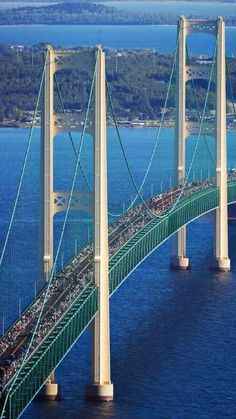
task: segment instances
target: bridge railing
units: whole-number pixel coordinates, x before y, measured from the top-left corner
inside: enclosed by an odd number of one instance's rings
[[[172,212],[171,209],[167,210],[164,217],[156,218],[151,221],[140,231],[133,237],[111,258],[109,266],[110,268],[110,293],[112,294],[121,284],[134,268],[157,247],[184,225],[189,223],[192,220],[218,206],[219,202],[219,190],[215,188],[209,188],[203,191],[195,192],[193,197],[183,198]]]
[[[6,407],[6,414],[9,419],[17,418],[22,412],[42,386],[52,370],[58,365],[84,330],[88,325],[96,314],[98,307],[98,288],[91,282],[83,292],[75,298],[72,304],[45,337],[29,357],[24,365],[21,369],[15,381],[10,382],[6,389],[8,391]],[[216,208],[219,204],[219,189],[212,187],[208,187],[180,200],[177,206],[168,209],[161,217],[157,217],[153,219],[125,243],[115,254],[110,260],[109,265],[110,295],[114,292],[134,269],[157,247],[183,226],[202,215]],[[228,203],[236,202],[236,181],[228,182]]]
[[[7,418],[12,419],[18,417],[40,389],[50,374],[64,357],[91,321],[98,310],[98,288],[91,282],[72,304],[65,314],[60,319],[55,326],[26,361],[24,365],[21,369],[16,379],[9,382],[9,392],[7,396],[7,400],[5,413]]]

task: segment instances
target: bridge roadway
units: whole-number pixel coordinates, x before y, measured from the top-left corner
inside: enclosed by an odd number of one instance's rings
[[[67,264],[53,279],[48,294],[39,328],[36,334],[29,353],[32,354],[42,342],[53,327],[61,318],[71,305],[93,280],[93,267],[92,262],[93,244],[89,243],[74,257],[70,260]],[[16,372],[19,368],[30,340],[37,321],[37,317],[42,306],[46,292],[45,288],[36,298],[32,303],[22,314],[5,334],[0,341],[0,381],[1,391],[8,387],[12,381]],[[181,187],[177,187],[173,189],[155,196],[131,210],[109,227],[109,250],[110,258],[116,254],[123,246],[156,217],[161,216],[173,206],[180,195]],[[185,199],[200,190],[206,189],[214,186],[214,179],[198,181],[188,184],[180,198]],[[230,172],[229,177],[230,182],[236,179],[235,173]]]

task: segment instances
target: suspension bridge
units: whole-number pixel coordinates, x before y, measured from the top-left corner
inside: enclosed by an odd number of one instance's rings
[[[109,298],[144,259],[166,240],[173,236],[173,252],[170,262],[171,269],[188,269],[190,264],[186,251],[186,226],[197,218],[214,211],[215,217],[215,234],[214,253],[210,266],[213,270],[230,271],[230,260],[228,254],[228,215],[227,206],[236,202],[236,179],[235,170],[228,171],[226,125],[226,94],[227,64],[225,52],[225,25],[221,17],[216,20],[191,20],[181,17],[178,26],[178,34],[169,83],[160,123],[145,174],[139,185],[131,168],[116,118],[111,90],[105,73],[105,54],[100,46],[89,52],[82,50],[55,50],[48,45],[32,126],[25,152],[14,203],[9,218],[1,250],[0,265],[4,276],[4,263],[11,248],[11,237],[18,215],[18,209],[31,152],[36,115],[41,104],[40,173],[40,204],[38,233],[39,239],[39,272],[34,294],[29,304],[19,308],[18,315],[13,314],[5,331],[4,324],[0,345],[1,418],[18,418],[35,397],[52,400],[59,396],[59,388],[53,372],[90,324],[93,339],[92,381],[85,389],[86,398],[90,400],[108,401],[113,399],[113,384],[111,380],[110,345]],[[122,212],[112,213],[108,208],[106,120],[107,98],[113,119],[121,152],[135,196]],[[151,191],[151,195],[145,197],[143,191],[158,149],[171,89],[175,83],[176,98],[174,156],[173,166],[174,180],[168,190]],[[65,110],[56,75],[57,71],[75,67],[78,58],[81,66],[91,69],[92,78],[87,108],[84,119],[77,113],[72,123]],[[57,190],[54,185],[54,146],[55,136],[65,132],[69,133],[76,162],[69,189]],[[60,265],[61,249],[65,241],[67,247],[67,225],[71,211],[89,214],[93,221],[93,240],[88,242],[79,250],[76,245],[74,254]],[[192,64],[187,51],[187,36],[198,31],[214,35],[215,45],[211,60],[206,64]],[[193,179],[194,166],[202,138],[215,172],[205,178]],[[93,139],[92,165],[93,169],[93,188],[82,160],[82,153],[87,134]],[[186,90],[187,82],[191,84],[196,102],[198,120],[186,121]],[[194,80],[205,80],[207,85],[204,106],[200,109],[194,84]],[[195,141],[190,160],[186,169],[186,138],[194,135]],[[209,97],[214,91],[216,108],[212,119],[207,118]],[[58,92],[62,113],[55,113],[54,92]],[[81,137],[78,148],[74,142],[72,132],[81,132]],[[78,177],[79,173],[88,189],[82,191],[78,187]],[[55,215],[62,213],[60,228],[55,229]],[[214,152],[209,148],[208,137],[214,138]],[[108,215],[113,221],[108,224]],[[9,298],[6,303],[14,304]]]

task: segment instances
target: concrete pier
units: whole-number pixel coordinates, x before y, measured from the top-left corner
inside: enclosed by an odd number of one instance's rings
[[[95,401],[108,402],[113,400],[114,392],[114,388],[112,383],[108,384],[95,384],[87,385],[85,391],[85,396],[86,400],[91,401]]]
[[[36,397],[36,399],[41,400],[49,401],[58,400],[60,397],[60,385],[56,383],[55,382],[55,375],[54,370],[50,375],[48,379],[45,383]]]
[[[189,258],[182,256],[172,256],[171,260],[170,261],[170,268],[173,270],[186,270],[190,269],[190,262]]]

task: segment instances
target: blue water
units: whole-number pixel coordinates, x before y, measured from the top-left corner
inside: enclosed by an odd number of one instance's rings
[[[170,272],[168,268],[170,249],[170,242],[165,245],[145,262],[127,281],[111,300],[111,326],[112,379],[115,386],[115,401],[106,405],[84,403],[84,385],[90,381],[90,339],[88,333],[79,341],[57,371],[57,377],[62,386],[63,400],[59,402],[41,404],[34,401],[23,418],[118,418],[220,418],[225,417],[234,418],[236,414],[235,373],[235,317],[236,277],[235,266],[236,256],[235,249],[236,229],[233,225],[230,230],[231,256],[233,267],[232,273],[226,275],[212,274],[208,273],[208,262],[213,250],[212,245],[213,234],[211,225],[196,222],[190,229],[188,253],[192,258],[192,271],[183,274]]]
[[[32,6],[37,7],[45,6],[45,3],[37,2],[33,4],[31,3],[33,2],[2,2],[4,3],[0,3],[0,10],[7,9]],[[56,3],[54,2],[53,4],[53,2],[51,3],[47,3],[47,5],[51,5]]]
[[[133,49],[148,48],[155,49],[162,53],[168,53],[174,50],[176,43],[176,26],[171,26],[167,25],[163,26],[154,25],[150,26],[124,25],[117,25],[113,26],[107,25],[17,25],[4,26],[0,26],[0,44],[17,44],[28,46],[40,43],[52,43],[53,45],[66,47],[103,45],[104,47],[126,49]],[[185,15],[193,14],[213,16],[223,15],[228,16],[235,15],[236,11],[236,5],[231,3],[209,3],[205,2],[200,4],[198,2],[170,1],[148,1],[142,2],[132,1],[110,2],[104,4],[138,11],[168,13],[187,14]],[[189,36],[189,49],[194,54],[212,54],[213,48],[213,39],[210,35],[197,34]],[[229,56],[236,55],[236,28],[227,28],[226,33],[226,49]],[[4,2],[0,7],[6,6]]]
[[[121,9],[141,12],[150,13],[162,13],[179,14],[205,16],[234,16],[236,12],[236,7],[235,3],[208,2],[200,3],[196,1],[191,2],[183,1],[131,1],[119,1],[103,2],[104,5],[107,5]]]
[[[51,43],[56,46],[70,47],[79,46],[92,46],[99,44],[109,48],[130,49],[151,48],[163,53],[169,53],[174,51],[176,44],[176,26],[151,26],[119,25],[115,26],[101,25],[86,25],[82,26],[74,25],[66,25],[62,26],[56,25],[14,25],[12,26],[0,26],[0,40],[1,44],[34,45],[42,42],[47,43]],[[209,35],[195,34],[189,37],[189,50],[194,54],[211,54],[214,49],[214,38]],[[236,55],[236,28],[227,28],[226,33],[226,49],[229,56]]]
[[[230,224],[230,252],[232,270],[228,275],[208,272],[208,265],[213,253],[213,224],[199,220],[188,227],[188,253],[192,261],[192,270],[188,272],[170,272],[169,267],[169,258],[171,250],[171,240],[167,241],[138,268],[111,299],[111,339],[112,377],[115,387],[115,401],[108,404],[97,404],[85,403],[83,399],[84,385],[90,381],[90,333],[85,333],[57,370],[57,380],[61,384],[63,401],[46,403],[33,402],[22,417],[27,418],[87,418],[219,418],[236,416],[235,362],[236,358],[235,324],[236,320],[236,224]],[[8,212],[4,212],[12,205],[28,133],[26,129],[0,129],[1,174],[0,191],[2,200],[1,231],[2,236]],[[109,180],[109,208],[119,211],[123,199],[128,203],[130,195],[134,193],[125,168],[114,130],[108,129]],[[27,170],[28,179],[24,185],[25,193],[24,212],[18,214],[19,220],[14,230],[17,234],[10,239],[15,243],[20,238],[25,242],[29,235],[29,221],[37,215],[37,197],[39,147],[39,130],[36,131],[31,152],[32,161]],[[156,129],[122,129],[121,133],[130,163],[138,183],[144,174],[156,134]],[[152,183],[156,193],[160,188],[161,179],[165,188],[169,185],[173,152],[173,130],[163,130],[158,154],[155,158],[144,195],[148,195]],[[32,292],[33,283],[28,273],[19,284],[20,275],[17,271],[27,259],[27,252],[32,251],[35,232],[32,228],[24,255],[25,261],[20,260],[22,255],[13,252],[10,256],[14,262],[15,272],[6,276],[8,281],[4,289],[1,276],[1,296],[5,293],[23,298],[23,293]],[[74,163],[73,154],[67,137],[63,135],[56,138],[55,165],[57,173],[55,177],[55,187],[64,189],[68,186]],[[72,222],[73,232],[82,245],[91,219],[86,217]],[[230,167],[236,167],[235,133],[228,133],[228,151]],[[202,142],[199,152],[203,163],[203,175],[213,171],[206,148]],[[91,170],[91,140],[87,137],[82,159],[87,171]],[[193,150],[194,142],[191,138],[187,144],[188,162]],[[195,164],[195,176],[200,176],[200,165]],[[214,142],[209,139],[210,150],[214,155]],[[28,207],[25,202],[30,196],[32,201]],[[22,229],[21,218],[28,220]],[[35,269],[31,261],[31,271]]]

